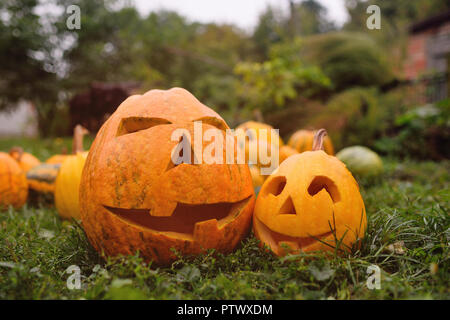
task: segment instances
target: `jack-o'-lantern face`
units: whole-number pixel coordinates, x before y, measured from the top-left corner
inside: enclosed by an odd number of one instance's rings
[[[108,255],[131,254],[138,250],[146,258],[160,265],[169,263],[176,258],[171,248],[185,254],[197,254],[207,249],[214,248],[222,252],[231,251],[249,230],[254,203],[254,195],[251,176],[247,165],[231,164],[217,164],[195,163],[194,159],[198,157],[197,149],[192,146],[191,163],[175,164],[172,160],[172,153],[180,141],[171,141],[174,130],[182,129],[189,133],[194,144],[194,121],[202,121],[202,134],[209,129],[215,129],[224,135],[228,126],[219,115],[201,103],[185,89],[175,88],[167,91],[152,90],[141,96],[132,96],[125,100],[101,128],[92,146],[84,168],[80,189],[81,218],[88,237],[95,248],[103,251]],[[212,142],[203,140],[203,149]]]
[[[254,230],[257,237],[277,255],[284,255],[286,251],[301,252],[307,252],[319,250],[333,250],[336,246],[336,239],[342,242],[339,249],[348,250],[356,240],[363,236],[366,226],[365,207],[356,181],[341,161],[321,151],[308,151],[301,154],[291,156],[283,162],[265,182],[260,191],[256,202],[254,216]]]

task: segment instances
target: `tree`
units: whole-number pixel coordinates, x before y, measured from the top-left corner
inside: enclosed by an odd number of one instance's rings
[[[312,35],[327,32],[335,29],[335,25],[326,18],[327,9],[315,0],[307,0],[296,3],[292,0],[290,0],[290,16],[288,24],[289,33],[291,37]]]
[[[303,42],[298,37],[293,42],[289,41],[272,46],[270,52],[268,60],[261,63],[255,62],[247,62],[239,63],[235,69],[235,73],[241,77],[241,81],[238,84],[237,91],[247,108],[251,110],[258,109],[264,112],[268,112],[285,106],[288,101],[293,99],[300,95],[304,97],[310,97],[319,90],[330,87],[330,81],[317,66],[310,64],[305,64],[299,53]]]
[[[0,3],[0,71],[1,76],[0,83],[0,109],[6,110],[14,108],[19,100],[28,100],[35,104],[37,108],[39,120],[52,116],[53,112],[49,106],[56,104],[58,91],[55,85],[57,78],[51,56],[53,47],[46,35],[44,28],[35,12],[39,2],[35,0],[5,0]],[[41,126],[41,130],[45,133],[46,128]]]

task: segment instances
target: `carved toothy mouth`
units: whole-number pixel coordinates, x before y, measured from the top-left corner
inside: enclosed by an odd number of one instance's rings
[[[308,237],[294,237],[285,235],[271,230],[263,223],[259,219],[255,217],[254,221],[255,225],[258,229],[261,240],[270,247],[270,248],[275,254],[279,254],[284,251],[284,245],[290,248],[291,252],[296,253],[305,249],[321,240],[323,241],[332,234],[332,231],[317,235],[312,235]]]
[[[216,220],[219,227],[224,223],[238,216],[248,203],[251,196],[234,203],[226,202],[210,204],[202,204],[194,205],[190,204],[178,203],[171,216],[165,217],[154,216],[150,215],[150,209],[128,209],[104,206],[109,212],[118,217],[123,221],[130,224],[159,232],[173,232],[193,236],[194,234],[195,226],[199,223],[211,220]]]

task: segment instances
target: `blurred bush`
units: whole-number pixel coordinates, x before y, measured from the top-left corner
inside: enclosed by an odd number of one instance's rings
[[[311,64],[305,64],[299,54],[300,49],[302,46],[302,41],[298,38],[293,41],[277,44],[271,47],[269,57],[269,59],[263,62],[242,62],[237,64],[234,70],[237,75],[241,77],[236,89],[246,108],[251,109],[259,109],[264,112],[268,112],[285,107],[288,102],[300,96],[305,97],[309,97],[331,86],[331,82],[324,74],[320,68]]]
[[[386,58],[386,54],[383,50],[371,37],[366,34],[347,32],[334,32],[307,37],[301,51],[302,55],[306,62],[317,65],[322,69],[326,76],[330,78],[335,91],[341,91],[356,86],[360,87],[379,86],[390,82],[393,78],[393,74]]]
[[[389,124],[390,110],[380,104],[380,96],[378,90],[374,88],[355,88],[347,90],[332,97],[328,102],[322,112],[308,121],[308,126],[315,128],[326,128],[337,150],[349,145],[362,145],[371,147],[374,143],[385,131]]]
[[[375,144],[376,149],[384,153],[395,156],[426,159],[427,158],[437,160],[445,159],[450,159],[450,99],[446,99],[436,103],[423,106],[410,110],[395,118],[393,134],[380,138]]]

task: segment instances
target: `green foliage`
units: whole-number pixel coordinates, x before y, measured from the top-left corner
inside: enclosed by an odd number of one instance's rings
[[[48,119],[53,119],[55,113],[46,106],[54,104],[57,100],[58,89],[55,85],[57,80],[51,42],[42,22],[36,13],[36,9],[39,4],[38,0],[6,0],[0,2],[0,72],[1,76],[0,87],[0,110],[13,109],[21,99],[33,102],[37,108],[39,120]],[[47,134],[47,127],[40,123],[39,128],[43,133]]]
[[[395,120],[393,134],[383,137],[376,143],[376,147],[381,151],[388,154],[393,154],[403,157],[409,157],[425,159],[428,158],[439,160],[445,158],[450,158],[450,153],[449,149],[450,143],[450,98],[435,104],[422,106],[399,115]]]
[[[334,24],[327,19],[327,9],[321,4],[315,0],[306,0],[294,4],[291,8],[291,15],[290,20],[292,36],[307,36],[331,31],[335,28]]]
[[[332,97],[328,102],[320,114],[310,120],[308,124],[314,128],[326,128],[337,150],[344,147],[354,145],[362,145],[371,147],[379,136],[381,136],[388,127],[389,123],[388,120],[391,114],[391,110],[381,105],[378,91],[376,89],[354,88],[345,91]]]
[[[306,62],[318,65],[329,78],[334,86],[334,90],[338,91],[357,86],[362,87],[379,86],[392,80],[393,75],[384,53],[381,47],[367,35],[359,33],[335,32],[312,36],[306,39],[303,47],[302,54]]]
[[[449,299],[449,263],[448,230],[450,223],[448,212],[448,191],[450,164],[447,160],[441,163],[404,161],[400,163],[392,159],[384,159],[386,171],[378,183],[360,181],[369,221],[367,234],[359,249],[351,254],[330,259],[318,254],[314,259],[301,255],[277,258],[258,246],[258,241],[250,234],[233,253],[227,255],[217,254],[212,251],[197,257],[181,257],[169,267],[157,268],[143,261],[139,254],[102,260],[91,246],[79,224],[60,220],[54,208],[39,206],[15,210],[11,208],[0,212],[0,299],[328,299],[416,299],[420,298]],[[367,267],[375,263],[382,269],[381,290],[368,290],[366,286]],[[65,270],[73,264],[81,268],[81,290],[68,290],[66,284],[69,275]],[[17,142],[21,145],[33,145],[42,149],[40,154],[49,153],[47,144],[26,140]],[[404,244],[404,254],[392,251],[391,246],[401,240]],[[437,269],[429,269],[432,264],[437,265]],[[0,146],[6,145],[1,140]]]
[[[307,65],[303,63],[298,54],[301,44],[301,40],[297,39],[294,43],[285,43],[273,46],[270,53],[270,59],[261,63],[255,62],[243,62],[238,64],[235,68],[235,73],[243,78],[237,89],[239,95],[245,103],[246,107],[250,109],[259,109],[263,111],[268,111],[285,106],[287,100],[293,99],[300,95],[308,97],[315,93],[319,90],[330,86],[330,81],[321,71],[318,67]]]

